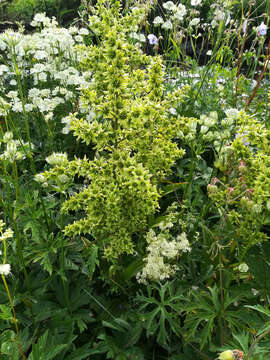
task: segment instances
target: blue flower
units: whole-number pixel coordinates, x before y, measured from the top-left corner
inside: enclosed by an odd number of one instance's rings
[[[147,37],[149,42],[151,45],[155,45],[158,44],[158,38],[153,34],[149,34]]]

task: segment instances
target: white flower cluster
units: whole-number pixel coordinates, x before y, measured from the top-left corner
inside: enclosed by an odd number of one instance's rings
[[[163,7],[167,12],[165,21],[162,17],[158,16],[153,20],[153,21],[154,26],[161,26],[165,30],[170,30],[176,25],[183,21],[184,18],[187,12],[185,5],[184,5],[180,3],[177,5],[172,2],[173,1],[168,1],[164,3],[163,2]]]
[[[144,43],[146,40],[145,35],[142,33],[132,32],[129,34],[131,38],[139,42]]]
[[[147,255],[144,260],[145,263],[142,271],[137,274],[137,281],[145,284],[149,281],[162,281],[174,275],[178,268],[171,262],[183,253],[191,251],[191,248],[185,232],[183,232],[175,238],[174,236],[170,234],[170,230],[177,221],[179,214],[177,212],[177,204],[172,204],[167,211],[167,215],[156,225],[154,226],[160,229],[155,231],[152,229],[146,234],[147,250]]]
[[[1,143],[5,144],[5,148],[4,152],[0,155],[0,160],[4,161],[5,160],[9,162],[10,163],[14,163],[12,162],[17,161],[25,159],[30,150],[29,148],[29,144],[22,142],[24,141],[18,140],[14,140],[13,137],[13,133],[9,131],[4,134],[2,141],[0,143],[1,146]]]
[[[225,21],[225,25],[227,26],[230,22],[231,21],[231,17],[229,9],[230,3],[218,0],[219,1],[214,2],[210,7],[212,8],[214,12],[214,16],[211,22],[211,27],[213,28],[217,27],[220,23],[221,21]]]
[[[89,31],[84,28],[80,29],[73,26],[68,29],[60,28],[54,17],[50,19],[43,14],[36,14],[31,25],[37,27],[36,32],[25,35],[20,32],[16,32],[8,30],[0,34],[0,50],[4,50],[5,60],[5,64],[0,64],[0,99],[0,116],[7,116],[11,110],[14,113],[21,113],[25,111],[29,113],[39,111],[42,115],[46,122],[55,119],[55,114],[58,106],[65,103],[74,104],[79,96],[79,90],[88,83],[91,76],[88,72],[78,72],[77,65],[81,56],[75,45],[83,41],[83,36],[88,35]],[[16,91],[12,90],[12,86],[18,86],[18,76],[23,84],[32,84],[32,88],[28,88],[24,85],[24,92],[23,96]],[[7,86],[9,83],[11,90],[7,92]],[[68,115],[61,113],[62,116]]]
[[[13,231],[9,228],[4,231],[3,230],[5,225],[3,221],[0,218],[0,243],[12,237],[13,235]],[[9,274],[11,270],[11,268],[10,264],[0,264],[0,274],[5,276]],[[4,261],[5,263],[5,258]]]
[[[13,232],[10,228],[6,229],[3,233],[3,231],[5,224],[0,218],[0,242],[1,242],[10,238],[13,236]]]

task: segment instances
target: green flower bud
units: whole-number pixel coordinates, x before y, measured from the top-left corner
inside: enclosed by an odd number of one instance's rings
[[[219,355],[219,360],[234,360],[233,351],[231,350],[227,350],[223,352]]]
[[[209,193],[216,193],[217,191],[217,186],[216,185],[208,184],[207,189]]]

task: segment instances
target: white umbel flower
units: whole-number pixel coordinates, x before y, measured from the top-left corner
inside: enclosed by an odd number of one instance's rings
[[[172,25],[171,21],[168,20],[162,24],[162,28],[166,30],[171,30],[173,27],[173,23]]]
[[[159,16],[157,16],[153,21],[154,26],[158,26],[164,23],[164,20]]]
[[[192,6],[196,6],[201,5],[202,0],[191,0],[191,4]]]
[[[163,4],[164,9],[168,10],[169,11],[175,11],[176,9],[176,5],[171,1],[169,1]]]

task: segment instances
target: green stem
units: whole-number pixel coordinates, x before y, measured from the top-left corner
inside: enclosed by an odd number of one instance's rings
[[[28,157],[30,161],[30,163],[31,169],[33,174],[36,174],[36,170],[34,161],[32,156],[29,157],[29,155],[23,143],[17,130],[17,128],[13,122],[12,118],[10,116],[9,119],[9,123],[10,123],[12,127],[12,132],[13,130],[19,140],[26,157]],[[42,194],[42,189],[40,184],[38,182],[38,188],[41,202],[42,208],[44,215],[44,217],[48,231],[48,235],[50,231],[48,217],[44,203],[43,197]]]
[[[4,284],[5,289],[7,293],[11,308],[12,313],[13,315],[13,319],[17,336],[18,336],[19,332],[17,321],[16,314],[12,298],[4,275],[2,274],[1,273],[2,280]],[[4,238],[3,242],[4,250],[4,260],[3,262],[5,265],[6,261],[7,254],[6,247],[6,241]],[[26,360],[26,358],[19,343],[17,343],[18,348],[22,358]]]
[[[27,113],[25,109],[25,104],[23,92],[23,89],[21,81],[21,73],[17,63],[15,55],[13,53],[13,62],[15,70],[18,87],[20,98],[22,104],[23,114],[24,121],[29,145],[30,152],[28,153],[28,157],[32,157],[31,149],[32,149],[31,139],[30,130]]]
[[[224,300],[223,285],[222,266],[222,259],[221,248],[219,248],[219,268],[220,286],[221,305],[221,312],[219,316],[219,321],[218,319],[220,330],[220,343],[222,347],[224,344],[224,337],[223,328],[224,324],[223,323],[224,309]]]
[[[64,243],[64,236],[62,233],[61,238],[61,251],[60,258],[61,274],[61,278],[63,286],[65,296],[66,304],[70,314],[72,315],[72,310],[69,299],[69,293],[68,288],[67,281],[64,277],[65,271],[65,262]],[[60,229],[61,233],[63,229],[63,215],[61,211],[60,212]],[[60,208],[63,202],[63,195],[64,194],[60,193]]]

